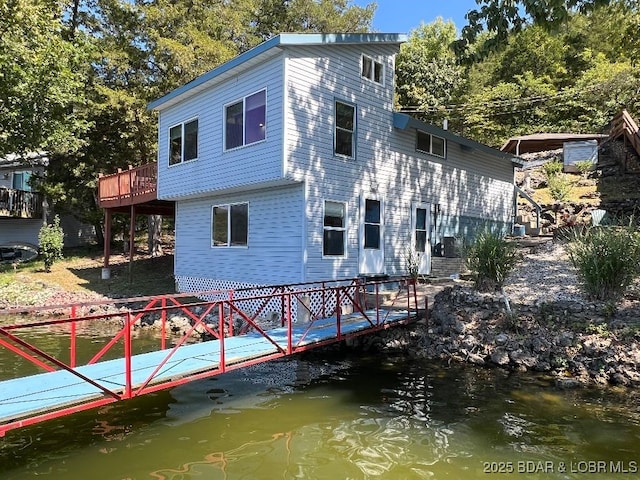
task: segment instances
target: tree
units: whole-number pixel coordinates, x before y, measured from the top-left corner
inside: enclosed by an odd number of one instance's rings
[[[423,24],[411,32],[408,42],[402,45],[396,60],[396,84],[397,102],[402,110],[414,112],[422,119],[434,123],[440,123],[449,116],[445,106],[452,103],[456,90],[462,85],[463,69],[457,64],[455,55],[450,46],[456,37],[456,29],[453,22],[444,22],[441,17],[430,24]]]
[[[0,156],[12,153],[23,154],[36,151],[76,151],[82,144],[82,134],[90,123],[79,114],[77,108],[83,104],[85,74],[88,68],[88,45],[82,35],[71,39],[65,38],[65,28],[61,20],[62,12],[58,2],[43,0],[0,0]]]
[[[484,45],[485,49],[479,52],[485,53],[503,44],[510,34],[521,31],[530,24],[540,25],[547,29],[554,29],[568,21],[573,12],[588,13],[602,6],[609,5],[613,0],[547,0],[543,1],[535,0],[475,0],[481,8],[467,12],[468,25],[463,28],[461,38],[456,43],[455,48],[459,55],[464,56],[470,44],[474,43],[481,32],[488,31],[494,34]]]

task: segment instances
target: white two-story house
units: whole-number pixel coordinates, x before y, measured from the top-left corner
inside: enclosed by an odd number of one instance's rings
[[[175,274],[178,291],[191,291],[348,278],[363,276],[406,274],[409,250],[420,257],[420,272],[429,273],[432,248],[448,237],[467,235],[485,226],[509,232],[513,215],[515,157],[416,120],[404,114],[394,112],[394,58],[406,36],[394,34],[280,34],[149,104],[149,108],[159,113],[158,198],[175,202]]]

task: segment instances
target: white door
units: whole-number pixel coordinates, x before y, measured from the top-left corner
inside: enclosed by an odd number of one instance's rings
[[[383,243],[384,233],[384,215],[382,199],[370,195],[366,196],[364,194],[361,198],[360,212],[359,253],[359,268],[360,274],[369,275],[380,274],[384,274],[384,247]]]
[[[431,247],[429,238],[430,222],[430,204],[417,203],[412,205],[412,223],[411,227],[412,237],[411,245],[414,253],[414,257],[418,263],[418,273],[426,275],[430,273],[431,259]]]

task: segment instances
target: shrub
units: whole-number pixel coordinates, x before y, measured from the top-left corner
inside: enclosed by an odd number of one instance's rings
[[[583,160],[575,163],[575,165],[578,170],[583,178],[585,179],[588,177],[589,173],[592,169],[594,164],[594,162],[590,160]]]
[[[559,202],[563,202],[567,201],[571,192],[572,188],[572,183],[566,175],[562,174],[558,174],[548,178],[548,182],[549,192],[551,196],[554,200]]]
[[[421,254],[413,250],[413,248],[408,248],[405,252],[405,262],[407,270],[408,276],[416,282],[419,278],[419,271],[421,260]]]
[[[498,235],[485,230],[479,234],[473,243],[465,247],[465,261],[468,268],[475,276],[475,287],[480,291],[493,291],[501,289],[506,278],[515,267],[520,259],[520,255],[517,250],[517,246]]]
[[[61,226],[59,217],[56,214],[53,224],[43,225],[39,232],[40,253],[43,258],[45,272],[51,272],[51,267],[55,261],[63,258],[62,252],[63,246],[64,234]]]
[[[585,292],[589,298],[597,300],[619,299],[634,280],[640,276],[640,235],[633,226],[627,227],[593,227],[575,235],[571,240],[568,246],[569,256],[574,267],[578,270],[578,274]]]
[[[552,178],[562,173],[563,169],[563,163],[559,161],[555,160],[554,161],[548,162],[543,165],[543,169],[548,181]]]

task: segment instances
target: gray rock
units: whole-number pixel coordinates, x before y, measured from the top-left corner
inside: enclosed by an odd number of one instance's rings
[[[495,364],[502,366],[506,366],[510,363],[510,359],[508,353],[502,348],[496,348],[491,355],[491,361]]]

